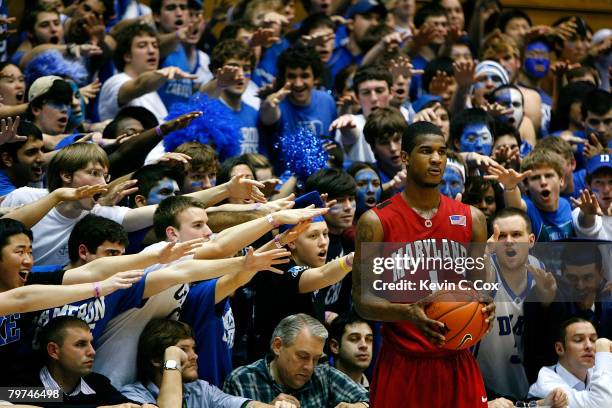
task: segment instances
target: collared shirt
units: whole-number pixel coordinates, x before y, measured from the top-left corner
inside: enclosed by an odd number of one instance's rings
[[[45,365],[40,371],[40,379],[43,385],[47,389],[58,390],[62,391],[65,395],[70,396],[76,396],[80,394],[89,395],[97,394],[85,381],[82,377],[80,381],[76,386],[71,392],[67,392],[61,388],[53,378]]]
[[[216,387],[202,380],[195,381],[183,384],[183,406],[191,408],[242,408],[249,399],[235,396],[224,393]],[[140,382],[124,386],[121,390],[122,394],[129,399],[143,403],[155,404],[160,390],[155,384],[149,383],[145,386]]]
[[[269,404],[281,393],[289,394],[299,400],[302,408],[313,408],[334,407],[342,402],[353,403],[369,401],[369,392],[343,373],[327,364],[321,364],[315,367],[312,377],[302,388],[295,390],[281,386],[274,381],[269,370],[269,362],[265,359],[261,359],[251,364],[238,368],[232,372],[225,382],[224,391],[234,395],[239,395]]]
[[[530,387],[529,392],[530,397],[544,398],[552,391],[556,388],[560,388],[569,396],[569,403],[568,408],[600,408],[608,405],[612,399],[612,353],[608,352],[597,352],[595,358],[595,366],[588,370],[586,383],[576,377],[560,364],[542,368],[539,373],[537,382]]]

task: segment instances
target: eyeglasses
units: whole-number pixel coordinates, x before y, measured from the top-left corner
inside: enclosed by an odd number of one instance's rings
[[[91,176],[95,178],[100,178],[104,179],[107,183],[110,181],[111,177],[108,173],[106,173],[102,170],[93,168],[95,169],[86,169],[82,170],[82,171]]]

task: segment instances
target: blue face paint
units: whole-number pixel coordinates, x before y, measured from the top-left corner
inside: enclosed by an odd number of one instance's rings
[[[460,152],[474,152],[488,156],[490,156],[492,149],[493,141],[491,133],[484,123],[468,124],[463,130],[460,140]]]
[[[362,169],[355,176],[355,180],[357,184],[356,203],[357,214],[361,214],[375,206],[380,200],[382,191],[380,179],[374,171],[369,169]]]
[[[514,109],[512,113],[500,117],[500,120],[508,123],[516,129],[520,127],[524,114],[523,99],[521,92],[519,90],[512,88],[505,88],[495,93],[495,101],[506,108]]]
[[[524,61],[524,69],[527,74],[534,78],[538,79],[543,77],[548,73],[550,66],[550,59],[549,55],[550,51],[549,47],[543,42],[535,42],[527,46]]]
[[[447,166],[443,175],[442,180],[439,186],[439,191],[444,195],[453,199],[460,193],[463,193],[464,189],[464,185],[463,181],[462,176],[456,169]]]
[[[73,109],[71,109],[66,129],[73,129],[80,125],[84,120],[84,113],[86,109],[84,98],[80,94],[78,86],[72,81],[68,81],[75,95],[79,97],[80,101],[80,112],[77,112]]]
[[[168,178],[163,178],[151,189],[147,198],[147,205],[151,205],[158,204],[164,199],[168,197],[176,195],[179,189],[177,182]]]

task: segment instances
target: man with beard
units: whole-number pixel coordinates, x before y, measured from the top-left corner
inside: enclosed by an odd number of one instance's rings
[[[440,251],[451,242],[454,249],[446,248],[450,259],[468,256],[475,258],[482,257],[482,246],[466,249],[470,242],[483,243],[487,240],[485,218],[481,211],[444,196],[438,190],[446,164],[446,143],[441,129],[428,122],[420,121],[408,126],[402,137],[401,159],[407,170],[406,189],[362,216],[357,227],[356,249],[357,253],[353,279],[353,297],[357,311],[361,316],[383,321],[383,344],[378,358],[372,385],[371,403],[378,408],[405,406],[420,406],[487,407],[487,397],[479,368],[472,354],[467,349],[456,351],[441,348],[445,341],[443,323],[427,318],[424,308],[432,291],[421,289],[405,291],[391,299],[380,292],[376,293],[375,279],[392,282],[394,270],[387,270],[387,274],[374,275],[370,269],[364,251],[363,243],[403,243],[399,250],[386,256],[394,257],[420,247],[422,252],[425,245],[433,251]],[[428,272],[425,267],[412,270],[404,270],[412,283],[429,279],[436,282],[455,281],[465,278],[450,267]],[[491,303],[477,312],[487,314],[486,323],[491,325],[495,304]],[[467,271],[470,279],[484,279],[484,271],[477,268]],[[445,393],[435,388],[444,383]],[[427,261],[424,254],[420,260]]]
[[[43,149],[43,134],[35,125],[30,122],[24,121],[19,124],[17,133],[22,136],[26,136],[28,140],[21,142],[7,143],[0,146],[0,197],[4,197],[17,188],[25,186],[41,186],[44,173],[43,164],[44,164]]]

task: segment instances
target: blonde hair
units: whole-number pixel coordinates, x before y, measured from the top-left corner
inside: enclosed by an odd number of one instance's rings
[[[563,158],[558,154],[547,149],[540,148],[536,148],[523,159],[521,163],[521,172],[529,170],[534,170],[544,168],[552,168],[560,178],[564,176],[564,170],[562,166]]]
[[[253,24],[258,25],[256,21],[255,22],[256,12],[261,8],[265,9],[266,12],[273,12],[282,13],[283,3],[279,0],[252,0],[246,7],[244,14],[244,18],[248,21]]]
[[[485,38],[482,50],[481,60],[492,60],[497,61],[499,60],[498,55],[508,53],[520,58],[520,50],[515,40],[511,37],[502,33],[498,28]]]
[[[96,144],[88,143],[76,143],[65,147],[58,151],[56,155],[51,160],[47,169],[47,185],[50,192],[62,187],[63,183],[61,176],[62,172],[72,174],[77,171],[85,168],[88,164],[93,163],[99,164],[107,169],[109,168],[109,162],[107,154],[101,147]]]

